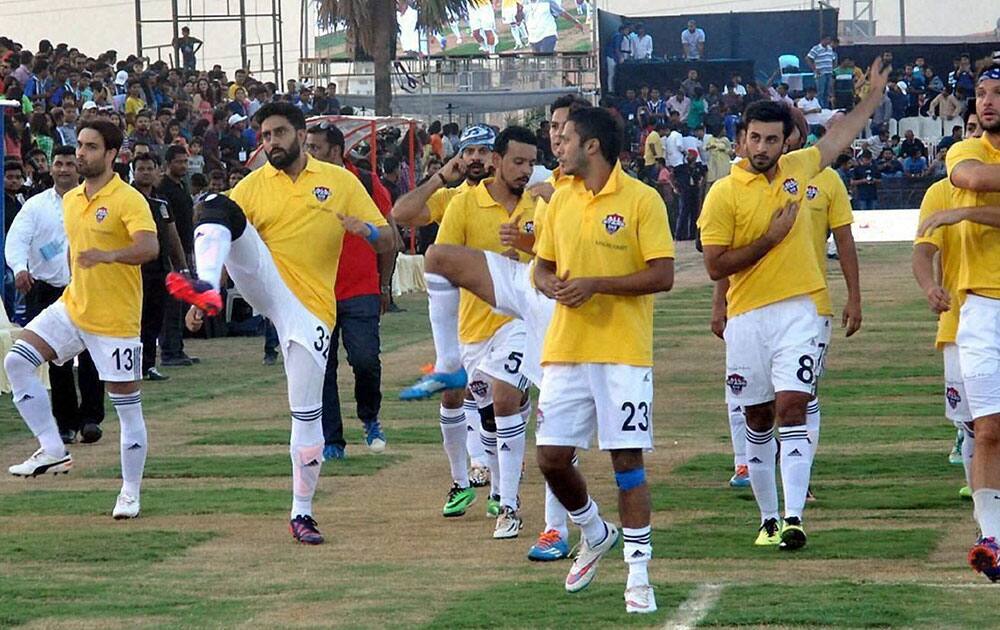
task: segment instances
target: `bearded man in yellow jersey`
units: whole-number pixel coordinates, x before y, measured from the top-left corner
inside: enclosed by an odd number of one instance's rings
[[[539,466],[553,492],[582,531],[580,550],[565,580],[566,591],[577,592],[587,587],[595,577],[599,560],[618,542],[619,530],[603,519],[588,492],[586,481],[572,462],[577,448],[587,448],[596,432],[600,449],[610,451],[617,484],[625,560],[630,570],[625,592],[626,612],[647,614],[656,610],[655,596],[648,579],[648,564],[652,556],[649,491],[641,451],[652,448],[652,374],[653,296],[672,287],[674,248],[662,199],[656,190],[626,175],[617,159],[623,143],[623,130],[610,112],[591,107],[571,113],[562,131],[558,157],[563,174],[573,179],[553,192],[536,244],[535,283],[540,291],[557,302],[544,342],[542,383],[537,415],[536,441]]]
[[[70,255],[71,280],[61,298],[32,320],[5,358],[4,365],[11,384],[15,405],[41,446],[27,461],[9,468],[10,474],[27,477],[70,472],[73,462],[60,437],[49,396],[36,370],[44,362],[53,361],[61,366],[85,350],[89,352],[121,421],[121,460],[123,485],[112,513],[115,519],[136,518],[140,511],[140,488],[148,446],[140,392],[142,353],[140,331],[142,288],[140,265],[157,257],[159,250],[156,227],[144,196],[123,182],[112,168],[123,140],[121,131],[108,121],[91,120],[80,127],[76,152],[79,172],[85,182],[63,195],[64,219]]]
[[[919,226],[912,255],[912,269],[918,284],[924,292],[930,308],[939,318],[935,344],[942,353],[944,364],[944,399],[945,417],[956,426],[961,437],[959,449],[966,478],[966,485],[959,490],[960,497],[971,499],[972,466],[975,438],[969,406],[961,371],[958,346],[955,342],[961,305],[965,295],[956,290],[962,255],[959,229],[953,225],[965,219],[1000,226],[1000,213],[991,212],[989,208],[955,208],[952,204],[952,185],[947,178],[930,185],[924,196],[920,208]],[[979,138],[982,134],[976,113],[969,113],[966,122],[966,138]],[[939,253],[939,264],[936,270],[934,260]]]
[[[970,550],[968,558],[972,567],[994,581],[1000,580],[1000,406],[1000,262],[1000,228],[964,220],[959,226],[961,253],[956,291],[965,294],[965,301],[961,308],[956,338],[962,375],[974,428],[976,453],[972,463],[972,484],[974,513],[982,535]],[[980,73],[976,88],[976,113],[984,133],[981,138],[964,140],[950,147],[946,160],[954,207],[1000,206],[1000,65],[995,64]]]
[[[860,329],[862,317],[858,257],[851,229],[853,217],[849,195],[843,181],[832,168],[826,167],[808,183],[801,207],[811,216],[813,241],[821,271],[825,269],[825,257],[828,234],[832,232],[839,256],[841,271],[845,281],[848,296],[841,315],[841,327],[845,329],[845,336],[850,337]],[[828,289],[811,294],[824,324],[820,340],[821,356],[815,378],[821,377],[825,366],[826,355],[829,351],[833,325],[833,311]],[[725,295],[729,288],[728,278],[718,282],[713,297],[713,324],[721,322],[714,330],[717,336],[722,337],[726,321],[726,308]],[[786,142],[786,152],[801,149],[808,134],[808,124],[799,108],[789,107],[788,111],[793,116],[794,128]],[[807,404],[806,427],[815,454],[818,447],[821,419],[818,395]],[[731,435],[741,437],[745,449],[746,424],[745,415],[741,406],[729,405],[729,414]],[[746,464],[739,467],[730,482],[732,487],[744,487],[750,483]]]
[[[266,104],[255,114],[268,163],[240,181],[228,196],[211,195],[198,205],[194,247],[199,279],[173,274],[167,277],[168,289],[176,298],[194,305],[188,316],[189,327],[198,328],[204,313],[213,314],[221,308],[219,286],[223,265],[246,301],[274,323],[284,360],[292,421],[290,443],[293,484],[290,530],[295,540],[305,544],[319,544],[324,541],[312,516],[312,500],[320,473],[324,439],[322,427],[322,389],[336,311],[334,287],[344,235],[348,232],[366,239],[379,254],[395,246],[394,234],[358,179],[346,169],[309,157],[302,148],[307,136],[305,119],[300,109],[284,102]]]
[[[735,165],[730,175],[719,180],[708,193],[699,222],[708,273],[713,280],[730,279],[725,333],[727,403],[744,408],[747,424],[747,454],[750,480],[761,514],[761,524],[756,544],[797,550],[807,543],[801,520],[808,489],[814,446],[806,428],[806,407],[815,394],[817,372],[821,369],[823,329],[828,322],[820,316],[813,297],[826,289],[825,275],[820,266],[810,213],[799,212],[799,204],[808,191],[808,184],[850,143],[876,109],[889,72],[876,60],[872,67],[872,93],[811,148],[782,154],[795,125],[789,110],[776,102],[752,103],[743,115],[747,125],[745,146],[748,157]],[[778,449],[772,432],[776,422],[781,442],[781,469],[785,503],[784,525],[780,528],[774,464]]]

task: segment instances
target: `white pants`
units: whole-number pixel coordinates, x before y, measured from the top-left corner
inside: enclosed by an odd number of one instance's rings
[[[974,419],[1000,413],[1000,300],[987,298],[969,293],[961,309],[960,318],[956,342],[959,348],[961,371],[971,415]]]
[[[824,326],[829,327],[829,320],[818,315],[813,301],[807,296],[797,296],[743,313],[729,320],[724,333],[726,344],[726,399],[728,404],[750,406],[773,401],[777,391],[793,391],[814,394],[819,374],[822,370]]]
[[[523,391],[528,389],[528,379],[521,373],[524,363],[525,331],[524,323],[519,320],[512,320],[501,326],[491,338],[480,342],[469,344],[459,344],[463,365],[468,375],[469,382],[468,387],[480,407],[492,403],[492,380],[499,380]]]
[[[631,365],[586,363],[578,364],[557,363],[544,366],[536,419],[536,444],[540,446],[568,446],[587,449],[596,431],[600,450],[640,449],[649,450],[653,446],[652,427],[653,383],[652,368]]]
[[[142,380],[142,344],[139,337],[112,337],[93,334],[83,331],[71,319],[62,301],[57,301],[46,308],[27,325],[26,329],[37,335],[47,343],[56,353],[55,364],[62,365],[74,358],[85,350],[89,351],[101,380],[107,382],[132,382]]]

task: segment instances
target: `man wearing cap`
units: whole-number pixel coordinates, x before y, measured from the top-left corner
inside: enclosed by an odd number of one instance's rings
[[[227,120],[227,130],[224,136],[220,139],[219,147],[223,163],[237,162],[242,165],[246,162],[253,147],[249,145],[243,133],[246,126],[247,116],[233,113]]]
[[[474,187],[489,176],[495,133],[489,126],[473,125],[464,130],[459,139],[457,154],[430,179],[398,199],[393,208],[393,216],[400,225],[419,227],[433,222],[440,224],[452,199]],[[429,396],[438,391],[442,392],[441,418],[448,418],[448,424],[467,426],[467,440],[465,452],[471,457],[473,465],[472,485],[482,485],[486,483],[485,466],[477,465],[484,453],[479,435],[480,422],[476,403],[470,393],[463,409],[463,398],[461,390],[467,383],[465,371],[459,367],[458,371],[445,374],[440,371],[451,366],[436,365],[435,376],[420,386],[432,390],[423,396]],[[449,498],[444,511],[446,516],[461,516],[476,497],[466,483],[461,494]]]

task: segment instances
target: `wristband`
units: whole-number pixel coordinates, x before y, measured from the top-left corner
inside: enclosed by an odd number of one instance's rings
[[[440,180],[442,184],[442,186],[446,187],[448,186],[448,182],[443,176],[440,172],[435,173]]]
[[[368,242],[374,246],[377,241],[379,236],[379,232],[378,228],[374,225],[366,222],[365,224],[369,230],[369,234],[365,237]]]

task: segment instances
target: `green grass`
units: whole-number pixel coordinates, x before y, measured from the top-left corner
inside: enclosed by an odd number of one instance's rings
[[[289,455],[270,455],[236,456],[164,456],[150,459],[146,466],[145,477],[151,479],[196,478],[235,478],[246,479],[264,477],[290,477],[291,463]],[[366,476],[404,460],[404,455],[370,455],[349,458],[343,461],[323,466],[322,472],[323,476]],[[120,478],[120,470],[117,466],[91,471],[86,476],[100,478]]]
[[[235,429],[223,432],[216,432],[203,435],[192,440],[187,443],[196,446],[209,445],[237,445],[241,446],[258,445],[278,445],[287,444],[289,439],[289,429]],[[439,444],[442,439],[438,423],[429,421],[426,426],[391,427],[384,425],[390,444]],[[358,449],[363,448],[363,430],[358,427],[345,427],[345,440],[352,445],[359,445]],[[349,457],[354,452],[349,451]]]
[[[823,456],[822,450],[814,465],[812,477],[817,482],[828,480],[851,479],[877,480],[881,478],[894,478],[930,480],[955,478],[958,469],[947,464],[947,452],[934,451],[901,453],[883,451],[876,454],[829,455]],[[716,481],[732,467],[732,456],[728,454],[707,454],[696,456],[674,469],[675,474],[708,482]]]
[[[584,606],[589,611],[585,621],[588,627],[610,627],[662,625],[668,614],[689,595],[691,587],[685,584],[671,583],[655,584],[658,612],[651,615],[625,615],[622,585],[596,582],[582,592],[571,595],[566,593],[561,580],[520,580],[515,578],[494,586],[459,594],[453,604],[437,615],[424,628],[580,628],[579,610]]]
[[[0,536],[0,563],[10,567],[26,564],[45,565],[55,563],[66,563],[97,566],[119,566],[160,562],[174,556],[185,553],[188,549],[214,538],[217,534],[205,531],[129,530],[127,523],[120,523],[117,529],[109,527],[79,529],[63,532],[43,530],[30,532],[5,533]],[[72,540],[72,547],[59,543]]]
[[[689,522],[666,528],[653,529],[653,543],[656,556],[662,558],[693,560],[725,560],[782,561],[862,559],[927,559],[946,532],[938,528],[887,529],[877,531],[850,528],[813,530],[805,523],[809,539],[806,547],[796,552],[783,552],[774,547],[757,547],[753,545],[759,523],[758,513],[756,509],[745,519],[730,516]]]
[[[244,487],[216,488],[168,488],[147,486],[142,493],[142,517],[154,517],[168,515],[237,514],[273,514],[287,507],[289,496],[287,491]],[[34,490],[4,496],[0,506],[0,516],[15,516],[28,513],[38,516],[61,515],[110,515],[114,500],[114,493],[108,491]]]
[[[833,583],[791,584],[752,584],[727,586],[717,604],[703,621],[701,626],[763,626],[772,624],[786,626],[937,628],[959,628],[992,627],[995,622],[995,606],[985,603],[984,597],[992,600],[995,594],[958,589],[945,589],[919,585],[887,584],[842,581]]]

